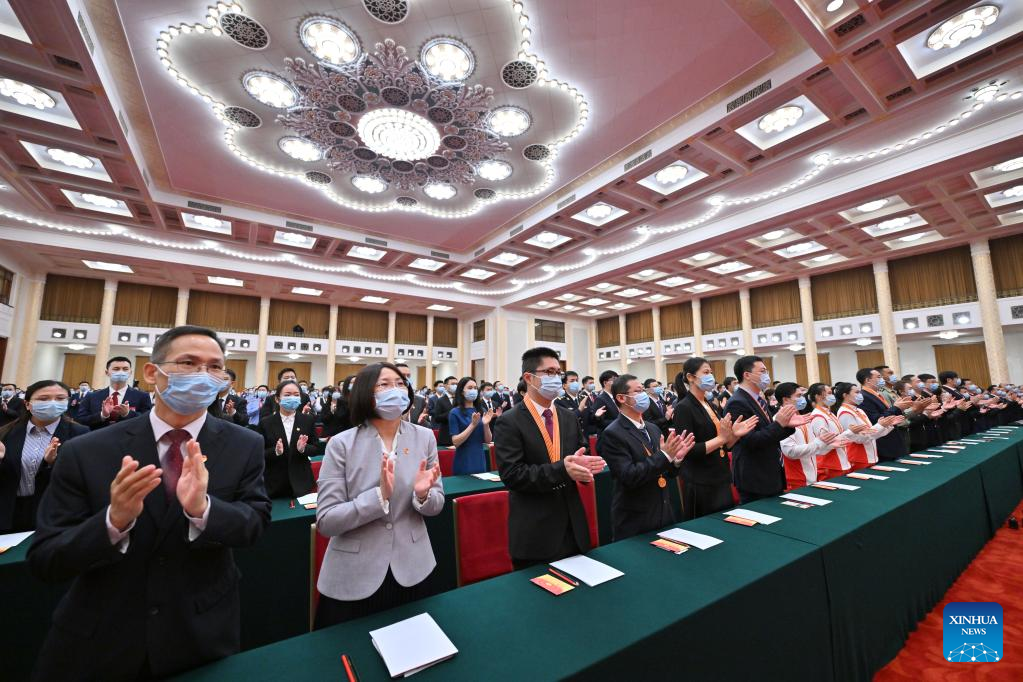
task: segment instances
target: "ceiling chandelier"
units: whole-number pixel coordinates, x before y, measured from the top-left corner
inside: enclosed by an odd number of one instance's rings
[[[425,195],[436,200],[450,199],[456,192],[454,185],[470,185],[478,179],[476,168],[510,149],[486,124],[494,91],[481,86],[447,81],[456,72],[445,69],[443,79],[407,56],[405,48],[387,39],[362,60],[345,66],[306,63],[303,59],[286,59],[287,70],[298,93],[297,102],[277,119],[303,139],[325,150],[324,159],[329,169],[376,179],[387,185],[407,192],[432,187]]]
[[[980,36],[985,27],[995,22],[999,15],[999,8],[993,5],[981,5],[965,11],[951,18],[944,22],[931,32],[926,41],[927,46],[933,50],[958,47],[962,42]]]

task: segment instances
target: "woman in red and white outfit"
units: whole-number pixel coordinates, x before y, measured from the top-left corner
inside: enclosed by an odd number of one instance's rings
[[[848,438],[850,442],[845,448],[849,464],[855,469],[861,469],[876,464],[878,460],[876,440],[888,434],[892,429],[895,423],[904,418],[900,416],[883,417],[875,424],[871,425],[868,417],[858,406],[863,400],[859,386],[849,383],[841,382],[835,385],[834,392],[839,407],[835,413],[842,428],[851,431]],[[853,433],[850,428],[857,425],[864,425],[868,428],[858,433]]]
[[[830,386],[822,383],[815,383],[809,387],[806,398],[813,408],[809,415],[810,419],[807,426],[812,437],[819,438],[826,433],[833,433],[839,443],[852,440],[852,435],[861,433],[869,429],[869,425],[855,424],[846,429],[831,410],[837,400]],[[853,469],[844,446],[839,445],[819,457],[817,463],[817,478],[821,481],[843,475]]]
[[[795,432],[780,443],[782,454],[787,486],[789,490],[806,486],[819,480],[817,459],[832,449],[831,443],[838,438],[838,434],[823,430],[819,436],[811,434],[808,423],[795,427]],[[791,382],[784,382],[777,386],[774,394],[778,401],[779,406],[792,405],[801,413],[808,406],[803,387]]]

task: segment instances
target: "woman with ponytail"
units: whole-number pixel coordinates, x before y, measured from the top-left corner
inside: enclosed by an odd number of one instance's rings
[[[683,480],[683,521],[727,509],[733,505],[730,463],[726,453],[736,441],[755,427],[757,418],[732,422],[731,416],[723,416],[712,391],[717,385],[709,363],[703,357],[693,357],[686,361],[681,372],[675,377],[674,388],[679,397],[673,417],[673,426],[677,433],[688,432],[694,435],[695,443],[682,464],[680,476]]]
[[[853,469],[861,469],[878,463],[876,440],[888,434],[894,426],[905,419],[900,415],[880,418],[877,423],[872,425],[867,416],[858,406],[863,399],[858,385],[841,382],[834,386],[836,401],[834,409],[839,423],[848,433],[847,438],[850,442],[845,448],[849,463]],[[856,426],[863,426],[865,429],[853,431]]]

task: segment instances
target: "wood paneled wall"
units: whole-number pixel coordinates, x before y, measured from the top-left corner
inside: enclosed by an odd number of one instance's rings
[[[174,325],[177,303],[177,288],[124,282],[120,282],[117,288],[113,323],[120,325],[169,328]]]
[[[402,344],[427,345],[427,334],[428,320],[427,316],[399,312],[396,314],[395,329],[395,342]]]
[[[247,359],[243,358],[225,358],[225,367],[235,372],[236,376],[236,391],[246,387]]]
[[[619,318],[614,316],[597,320],[597,346],[602,347],[617,346],[621,343],[620,338]]]
[[[192,290],[189,295],[187,323],[208,327],[220,332],[259,333],[260,299],[255,297],[198,290]]]
[[[457,347],[458,343],[458,322],[457,318],[438,317],[434,317],[434,336],[433,340],[434,346],[453,348]]]
[[[983,343],[970,343],[966,344],[942,344],[933,346],[938,371],[953,370],[957,372],[961,378],[969,378],[984,389],[991,384],[990,374],[985,347]]]
[[[754,328],[796,323],[800,322],[802,318],[800,304],[798,282],[794,280],[750,289],[750,297],[752,324]]]
[[[969,245],[948,250],[889,261],[888,267],[893,309],[898,310],[943,305],[977,300],[976,288]]]
[[[350,363],[335,363],[335,384],[340,386],[346,377],[356,375],[365,367],[367,366],[367,363],[356,364]]]
[[[92,383],[92,377],[95,360],[95,354],[74,353],[70,352],[64,354],[64,364],[61,381],[76,390],[80,382],[85,381]]]
[[[281,361],[270,360],[269,363],[269,370],[266,381],[272,393],[277,384],[277,376],[280,371],[286,368],[290,368],[294,370],[299,381],[303,380],[310,381],[312,372],[311,369],[311,362],[298,362],[289,360]]]
[[[694,332],[692,304],[688,301],[663,306],[660,310],[660,323],[662,339],[682,338],[692,336]]]
[[[647,309],[642,311],[627,313],[625,318],[626,326],[626,343],[630,344],[635,343],[640,343],[653,341],[653,323],[652,310]]]
[[[811,277],[811,289],[815,320],[820,320],[848,316],[874,313],[878,311],[873,271],[872,266],[864,266]]]
[[[997,295],[1003,297],[1023,295],[1023,233],[1012,236],[990,241],[989,245],[996,286]]]
[[[828,353],[818,353],[819,383],[832,384],[830,362],[830,357]],[[809,387],[807,373],[806,358],[805,354],[795,354],[796,381],[800,386]]]
[[[56,274],[48,274],[45,282],[40,319],[62,321],[89,323],[96,323],[100,321],[104,291],[104,280],[100,279],[74,277]]]
[[[862,349],[856,350],[857,366],[857,370],[865,368],[871,368],[884,365],[885,361],[883,351],[879,349]],[[849,377],[844,379],[851,382],[855,381],[855,377]]]
[[[297,336],[293,329],[296,325],[300,325],[304,330],[303,336],[317,338],[327,338],[329,334],[329,328],[330,306],[326,304],[300,301],[271,299],[269,313],[268,333],[272,335],[285,336]]]
[[[339,309],[337,334],[339,339],[359,341],[388,342],[388,312],[384,310],[373,310],[343,307]]]
[[[738,291],[729,294],[725,294],[701,299],[701,313],[702,329],[704,334],[710,334],[742,329],[741,312]]]

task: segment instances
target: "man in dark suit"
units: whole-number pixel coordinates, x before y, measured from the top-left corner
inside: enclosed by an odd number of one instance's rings
[[[951,427],[947,432],[943,431],[943,435],[951,436],[948,440],[970,435],[974,432],[974,419],[980,410],[974,406],[975,401],[972,396],[961,390],[963,381],[955,371],[946,370],[939,372],[938,378],[941,392],[950,397],[943,400],[943,404],[951,403],[954,408],[947,411],[949,418],[945,421]]]
[[[527,392],[525,399],[503,415],[497,425],[494,437],[499,474],[509,493],[509,553],[516,570],[539,563],[555,561],[588,550],[590,546],[588,523],[576,483],[592,484],[594,474],[603,470],[604,462],[601,458],[586,455],[585,439],[572,413],[552,403],[561,388],[561,372],[558,353],[552,349],[540,347],[526,351],[522,357],[522,370]]]
[[[856,375],[857,382],[860,383],[863,400],[859,407],[865,413],[872,424],[876,424],[881,417],[894,416],[904,416],[904,410],[911,408],[914,399],[908,397],[898,398],[890,405],[887,395],[881,393],[881,389],[886,382],[879,370],[870,368],[861,368]],[[907,440],[902,429],[896,427],[883,437],[876,441],[877,453],[880,460],[894,460],[909,455]]]
[[[12,422],[18,419],[25,414],[26,408],[24,400],[17,395],[17,388],[15,384],[7,383],[0,386],[0,427]]]
[[[105,373],[110,378],[110,385],[106,388],[88,393],[79,403],[75,420],[93,430],[101,429],[119,421],[145,415],[151,410],[152,404],[149,394],[129,385],[132,377],[132,363],[127,357],[117,356],[107,360]]]
[[[587,429],[590,434],[600,434],[603,430],[617,419],[619,412],[613,397],[610,392],[614,380],[618,378],[618,373],[611,370],[606,370],[600,374],[599,379],[602,390],[598,392],[590,402],[587,413]]]
[[[266,418],[278,410],[278,404],[274,393],[271,391],[264,401],[259,413],[260,419]],[[284,381],[294,381],[298,384],[297,374],[293,368],[283,368],[278,372],[277,379],[278,385]],[[304,414],[308,414],[312,412],[312,407],[308,392],[301,392],[301,407],[299,411]]]
[[[755,428],[734,444],[732,453],[733,479],[742,503],[780,494],[786,485],[780,442],[794,433],[794,428],[789,428],[789,422],[798,414],[793,404],[782,407],[772,419],[769,406],[763,396],[763,391],[771,386],[770,376],[762,359],[757,356],[742,356],[735,362],[734,370],[739,382],[734,388],[733,394],[725,406],[725,412],[731,415],[734,424],[740,417],[748,419],[754,416],[759,418]]]
[[[434,405],[432,416],[434,423],[439,430],[438,441],[438,445],[444,447],[448,447],[452,445],[451,435],[449,429],[449,414],[454,407],[454,394],[457,387],[458,381],[457,377],[450,376],[444,379],[444,385],[445,391],[443,395],[438,395]]]
[[[224,370],[230,378],[229,384],[225,387],[209,407],[208,411],[211,416],[229,421],[243,427],[248,425],[248,418],[246,408],[246,402],[242,397],[232,393],[236,380],[236,375],[234,371],[228,368]]]
[[[64,443],[39,508],[37,530],[27,556],[34,576],[53,583],[73,581],[53,616],[53,625],[37,660],[36,680],[132,680],[169,676],[238,651],[240,642],[239,577],[230,548],[250,546],[257,541],[270,520],[270,504],[262,485],[262,439],[252,431],[209,416],[206,410],[225,382],[223,344],[210,329],[184,325],[168,330],[157,341],[143,375],[158,393],[155,409],[141,418],[127,419]]]
[[[68,414],[71,418],[76,415],[79,404],[91,390],[91,387],[87,381],[82,381],[79,385],[78,389],[72,392],[69,397]]]
[[[564,374],[562,387],[565,393],[554,400],[557,405],[573,412],[579,421],[581,428],[583,424],[581,408],[581,386],[577,372],[569,371]]]
[[[415,393],[412,405],[412,409],[403,415],[402,419],[406,421],[424,426],[429,426],[429,414],[426,399]],[[398,363],[394,366],[397,366],[407,384],[412,387],[411,368],[405,363]]]
[[[726,376],[722,385],[724,387],[722,392],[726,397],[730,399],[734,393],[737,387],[737,378],[730,376]]]
[[[668,491],[668,479],[677,477],[681,463],[694,444],[694,436],[673,434],[666,439],[659,428],[643,418],[650,399],[637,377],[624,373],[613,382],[612,390],[621,414],[603,433],[598,443],[598,453],[607,462],[614,480],[611,513],[614,541],[662,528],[677,522],[677,514]]]
[[[659,430],[664,435],[670,427],[674,408],[663,399],[664,389],[656,379],[649,378],[643,382],[643,388],[649,398],[649,403],[643,415],[643,419],[652,422]]]

